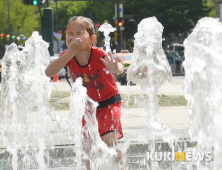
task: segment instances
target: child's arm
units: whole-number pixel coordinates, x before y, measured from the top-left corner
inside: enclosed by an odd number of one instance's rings
[[[124,68],[122,64],[118,62],[119,57],[117,55],[116,61],[114,61],[112,56],[110,52],[110,58],[106,53],[104,60],[102,57],[101,59],[102,63],[107,67],[102,70],[106,72],[108,71],[109,74],[115,73],[120,74],[123,70]]]
[[[66,65],[73,57],[78,51],[81,47],[82,43],[81,39],[77,38],[75,39],[71,42],[67,51],[67,52],[57,59],[53,61],[53,62],[49,64],[45,71],[46,76],[51,77],[55,75],[57,73],[64,67],[66,66]]]

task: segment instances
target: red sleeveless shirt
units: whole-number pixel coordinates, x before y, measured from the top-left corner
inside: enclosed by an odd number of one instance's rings
[[[81,66],[78,62],[74,56],[68,63],[68,66],[72,74],[74,81],[79,77],[82,77],[83,81],[83,86],[87,88],[87,95],[92,99],[97,102],[100,102],[118,94],[119,94],[119,90],[118,89],[115,81],[112,74],[107,74],[101,69],[106,68],[102,63],[100,59],[104,57],[106,52],[99,48],[95,47],[92,46],[91,53],[89,60],[87,65],[83,66]],[[64,50],[61,54],[62,55],[68,50]]]

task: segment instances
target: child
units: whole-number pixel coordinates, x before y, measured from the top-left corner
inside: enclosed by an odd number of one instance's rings
[[[85,17],[79,16],[73,16],[69,21],[67,25],[66,34],[66,42],[68,49],[62,52],[60,57],[56,60],[49,64],[45,72],[48,77],[51,77],[64,67],[68,65],[72,75],[74,81],[79,77],[83,77],[83,84],[87,89],[87,93],[90,98],[99,103],[96,114],[98,122],[98,127],[99,133],[103,141],[110,147],[116,146],[118,143],[117,139],[123,137],[122,129],[120,120],[121,118],[121,98],[117,86],[113,77],[111,73],[116,73],[118,74],[122,72],[123,68],[122,64],[118,63],[118,58],[114,62],[111,53],[109,57],[102,49],[95,47],[91,46],[96,42],[96,37],[95,28],[93,22],[89,19]],[[86,161],[87,170],[90,170],[90,166],[88,161]],[[86,123],[83,119],[83,125]]]

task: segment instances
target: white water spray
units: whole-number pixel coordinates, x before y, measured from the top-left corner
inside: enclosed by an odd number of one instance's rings
[[[87,89],[82,86],[82,78],[77,78],[75,83],[73,83],[70,101],[70,115],[65,119],[59,122],[59,126],[58,130],[61,131],[66,130],[69,137],[75,144],[75,148],[77,163],[77,169],[80,170],[81,168],[81,155],[83,154],[85,159],[90,161],[91,170],[97,170],[97,169],[105,166],[106,169],[109,169],[106,167],[110,166],[110,170],[118,169],[118,165],[115,165],[115,160],[117,156],[117,152],[118,148],[114,147],[108,147],[102,140],[98,132],[98,123],[96,117],[96,110],[99,103],[95,102],[87,96]],[[124,154],[129,146],[129,143],[125,143],[122,149],[120,149]],[[82,127],[82,118],[84,117],[86,124]]]
[[[116,29],[112,27],[109,23],[105,23],[103,24],[102,24],[98,30],[99,31],[103,32],[103,33],[105,37],[105,41],[106,51],[107,53],[111,51],[110,46],[110,39],[111,39],[109,35],[111,33],[109,32],[114,32]]]
[[[50,79],[45,74],[45,70],[49,62],[49,58],[48,45],[37,32],[33,32],[31,38],[26,41],[25,46],[21,52],[14,42],[8,48],[3,58],[2,67],[3,65],[1,92],[2,92],[1,109],[1,114],[2,122],[1,126],[4,132],[4,142],[7,149],[13,156],[12,161],[13,170],[18,169],[18,151],[20,150],[24,157],[22,161],[23,165],[23,168],[29,168],[30,160],[30,154],[28,154],[29,147],[33,149],[33,154],[37,152],[36,159],[38,162],[38,166],[40,170],[46,169],[44,161],[44,150],[46,147],[46,138],[49,132],[49,115],[50,111],[49,102],[51,90],[50,87]],[[38,111],[38,116],[34,119],[30,118],[33,116],[33,111]]]
[[[135,39],[134,44],[134,49],[132,63],[128,69],[127,76],[128,82],[131,81],[135,82],[139,84],[144,93],[148,87],[149,93],[149,112],[145,111],[148,117],[149,122],[148,123],[148,131],[147,138],[148,140],[153,139],[161,138],[166,141],[171,140],[172,135],[169,128],[167,126],[160,118],[157,114],[159,109],[158,106],[158,92],[160,87],[165,83],[169,83],[171,80],[171,69],[162,48],[162,36],[163,26],[159,23],[155,17],[151,17],[142,20],[138,25],[138,32],[134,35]]]
[[[222,140],[222,123],[222,93],[222,47],[222,25],[219,19],[205,17],[199,20],[196,26],[193,31],[189,36],[184,42],[185,50],[185,60],[183,63],[184,68],[186,73],[185,76],[183,91],[188,102],[189,115],[190,119],[190,135],[192,140],[197,141],[198,149],[208,151],[213,148],[214,152],[214,169],[220,169],[222,166],[221,158],[220,157],[222,150],[221,144]]]
[[[4,138],[3,140],[8,152],[13,155],[12,160],[12,169],[33,169],[46,170],[49,163],[45,159],[50,160],[47,151],[50,147],[54,148],[52,143],[54,143],[51,130],[56,134],[66,134],[69,139],[74,143],[74,150],[76,154],[77,169],[81,170],[81,155],[90,161],[91,170],[103,169],[107,169],[108,164],[110,170],[117,169],[119,165],[116,165],[115,160],[117,156],[117,151],[121,151],[124,155],[131,142],[126,142],[122,148],[116,147],[109,148],[102,140],[98,131],[98,123],[96,117],[96,111],[98,104],[87,96],[87,89],[82,86],[82,79],[78,78],[72,88],[70,104],[70,113],[68,117],[64,118],[57,115],[54,117],[55,125],[53,130],[52,128],[54,124],[50,125],[51,117],[50,112],[49,101],[51,92],[50,79],[45,74],[45,70],[49,63],[48,45],[37,32],[33,32],[33,34],[29,40],[27,40],[25,46],[21,52],[13,42],[9,47],[3,59],[3,69],[2,92],[1,109],[2,109],[0,131]],[[86,121],[86,125],[82,127],[82,121],[83,115]],[[22,158],[17,157],[21,150]]]

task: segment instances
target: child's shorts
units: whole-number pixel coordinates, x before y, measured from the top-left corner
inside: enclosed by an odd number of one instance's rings
[[[122,138],[123,136],[122,128],[121,123],[121,102],[119,102],[107,106],[103,108],[97,108],[96,114],[98,123],[98,130],[101,137],[102,139],[102,136],[110,132],[118,131],[118,139]],[[83,126],[85,125],[85,121],[83,118]]]

